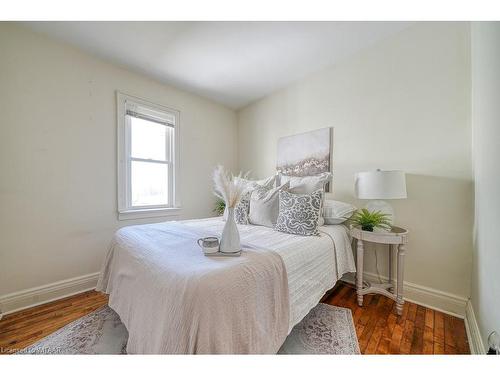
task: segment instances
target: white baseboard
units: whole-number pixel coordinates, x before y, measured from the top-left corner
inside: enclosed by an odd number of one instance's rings
[[[404,282],[404,300],[415,303],[425,307],[428,307],[438,311],[461,318],[465,318],[467,298],[416,284],[408,282]],[[378,283],[378,276],[373,273],[366,272],[363,274],[365,280],[369,282]],[[352,276],[351,277],[343,278],[344,281],[354,284],[354,280]],[[389,280],[385,277],[381,277],[383,282],[387,282]]]
[[[48,284],[38,287],[28,289],[1,296],[0,297],[0,309],[3,314],[7,314],[38,305],[90,290],[95,289],[98,279],[99,273],[94,273],[85,275]]]
[[[475,315],[471,301],[469,300],[466,306],[465,325],[469,344],[470,348],[472,354],[485,354],[486,352],[484,345]]]
[[[7,314],[79,293],[94,289],[96,286],[99,273],[95,273],[64,280],[38,287],[24,290],[6,295],[0,296],[0,307],[3,314]],[[484,353],[484,348],[480,336],[479,331],[472,307],[466,298],[434,289],[407,282],[404,285],[405,300],[455,316],[462,318],[466,318],[466,325],[476,343],[476,347],[480,353]],[[365,272],[364,276],[367,281],[374,282],[379,281],[376,274]],[[353,277],[345,277],[343,280],[350,283],[354,283]],[[386,282],[387,278],[382,277],[382,281]],[[474,341],[469,341],[472,347]]]

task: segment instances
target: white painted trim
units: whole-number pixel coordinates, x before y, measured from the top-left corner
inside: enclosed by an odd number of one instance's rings
[[[163,217],[178,217],[182,209],[178,208],[161,208],[159,209],[154,209],[134,210],[119,212],[118,217],[119,220],[129,220],[146,218]]]
[[[467,335],[468,340],[470,348],[472,354],[485,354],[486,352],[484,345],[475,315],[472,304],[468,299],[466,307],[465,324]]]
[[[411,302],[454,316],[461,318],[465,318],[465,311],[467,302],[467,298],[453,294],[405,281],[404,284],[404,300]],[[378,277],[376,274],[368,272],[364,272],[363,277],[366,281],[378,283]],[[355,284],[352,276],[341,279],[349,283]],[[383,276],[381,278],[383,282],[388,282],[388,278]]]
[[[0,296],[0,305],[3,315],[39,305],[93,289],[96,287],[99,273],[93,273],[56,282],[37,287],[24,290]]]
[[[161,105],[130,95],[116,91],[117,135],[117,195],[118,217],[119,220],[165,216],[171,216],[172,212],[164,211],[165,214],[160,215],[158,209],[168,209],[179,210],[181,206],[180,189],[180,148],[181,124],[180,111],[167,106]],[[126,107],[127,100],[136,104],[162,112],[169,113],[175,120],[172,159],[168,164],[172,166],[169,170],[171,182],[169,186],[169,206],[162,206],[150,207],[150,209],[131,207],[129,178],[130,174],[130,148],[129,125],[125,119]],[[137,211],[137,215],[131,215],[132,211]],[[148,162],[156,162],[149,159]]]

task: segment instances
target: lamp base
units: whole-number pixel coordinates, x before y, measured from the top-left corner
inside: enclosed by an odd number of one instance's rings
[[[366,209],[371,212],[374,212],[379,211],[383,213],[388,215],[388,220],[392,226],[393,225],[394,225],[395,218],[394,211],[392,207],[388,202],[381,200],[375,200],[368,202],[366,205]]]

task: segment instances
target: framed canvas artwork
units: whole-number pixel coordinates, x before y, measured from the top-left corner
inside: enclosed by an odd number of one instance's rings
[[[316,175],[325,172],[331,172],[332,163],[333,127],[328,127],[280,138],[278,141],[277,172],[282,175],[295,176],[307,176]],[[328,185],[327,191],[330,190]]]

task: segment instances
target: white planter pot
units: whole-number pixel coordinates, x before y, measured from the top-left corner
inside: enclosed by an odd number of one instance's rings
[[[228,208],[227,211],[228,213],[227,218],[222,234],[220,244],[220,251],[224,253],[235,253],[241,251],[241,246],[239,233],[234,217],[234,208]]]

